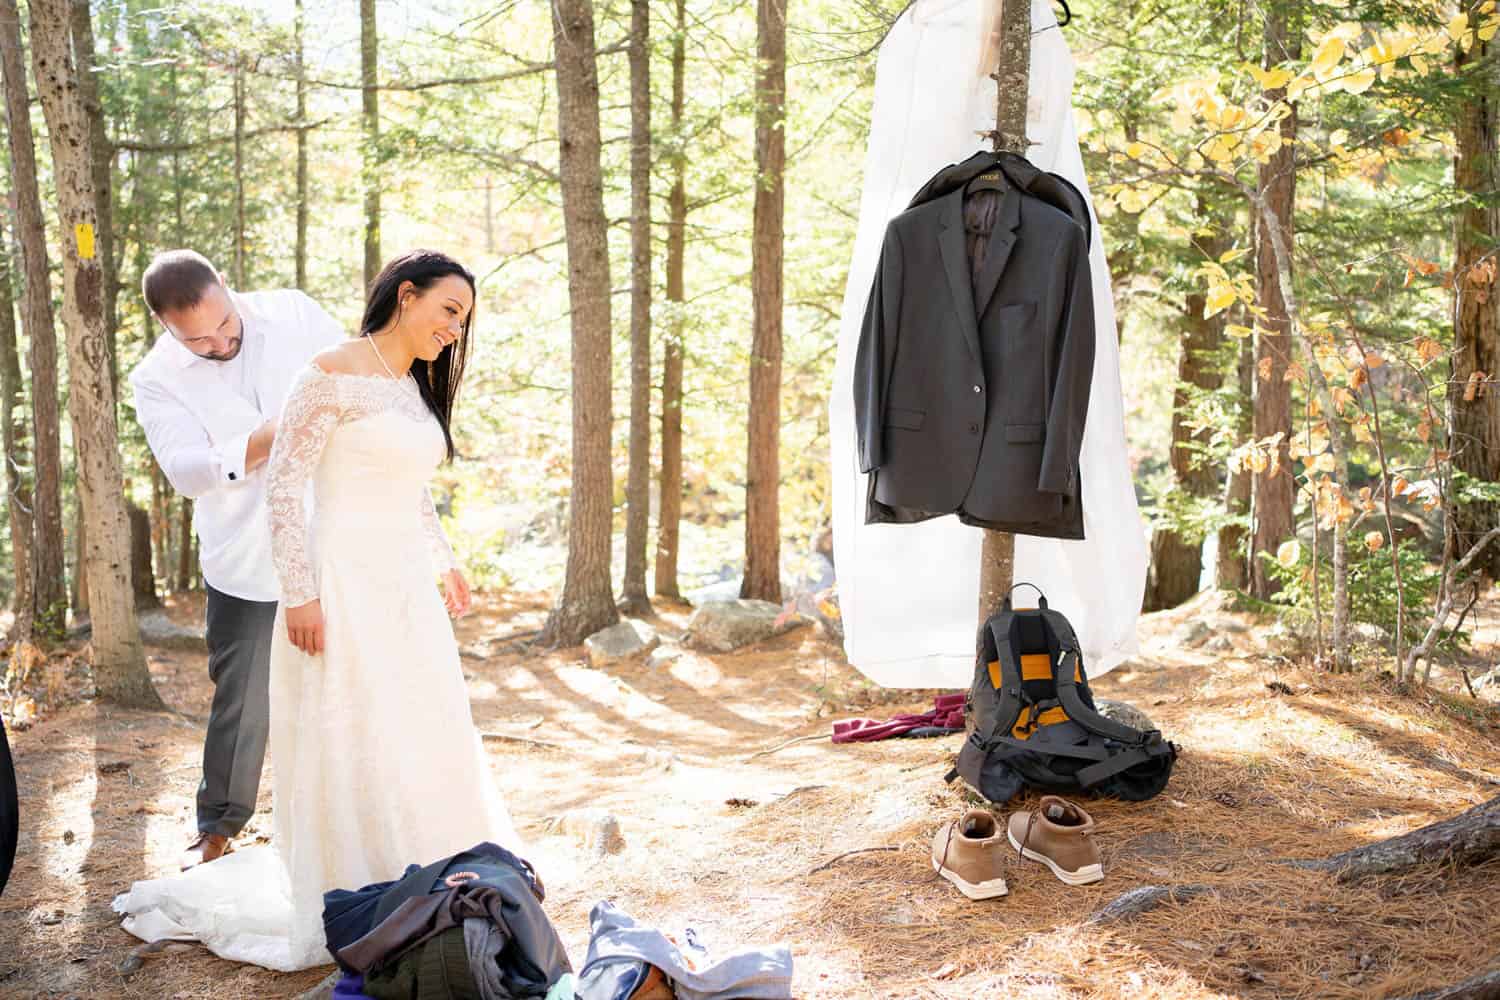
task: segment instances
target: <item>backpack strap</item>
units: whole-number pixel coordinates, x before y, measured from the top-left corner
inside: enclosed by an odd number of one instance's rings
[[[1056,612],[1042,610],[1047,622],[1059,640],[1060,650],[1059,660],[1054,676],[1058,698],[1070,718],[1091,733],[1132,746],[1144,744],[1149,738],[1149,734],[1111,719],[1088,707],[1078,692],[1077,676],[1081,654],[1075,632],[1065,617]]]
[[[1115,775],[1158,757],[1174,752],[1169,744],[1163,743],[1158,737],[1153,743],[1122,750],[1102,761],[1080,769],[1075,776],[1083,787],[1091,787]]]

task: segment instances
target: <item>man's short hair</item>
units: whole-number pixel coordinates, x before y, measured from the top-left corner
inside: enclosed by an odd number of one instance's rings
[[[142,283],[143,295],[150,311],[159,317],[196,306],[209,288],[220,280],[218,272],[204,256],[190,249],[178,249],[158,253],[144,272]]]

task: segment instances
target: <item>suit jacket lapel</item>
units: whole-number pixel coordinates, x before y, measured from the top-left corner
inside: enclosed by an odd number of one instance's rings
[[[1016,233],[1020,219],[1020,195],[1014,187],[1008,187],[1003,194],[994,228],[989,237],[984,264],[973,292],[976,306],[975,317],[982,317],[992,298],[1016,240]]]
[[[982,364],[983,360],[972,288],[969,276],[969,268],[962,214],[963,192],[961,188],[944,197],[940,217],[942,228],[937,236],[952,299],[962,332],[976,363]]]

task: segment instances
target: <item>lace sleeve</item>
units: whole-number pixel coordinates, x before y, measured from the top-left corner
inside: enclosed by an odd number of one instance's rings
[[[429,489],[423,489],[421,501],[421,516],[435,567],[440,574],[457,568],[457,563],[433,502]]]
[[[284,607],[298,607],[318,598],[317,582],[309,556],[305,503],[307,483],[339,418],[336,381],[315,364],[310,364],[298,377],[286,399],[268,461],[266,497],[271,533],[272,556],[281,587],[281,600]]]

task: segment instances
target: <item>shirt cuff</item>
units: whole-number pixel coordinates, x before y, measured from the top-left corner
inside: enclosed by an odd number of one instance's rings
[[[242,482],[246,477],[245,467],[249,440],[252,433],[248,432],[230,439],[224,446],[218,449],[218,455],[220,468],[219,479],[220,484]]]

